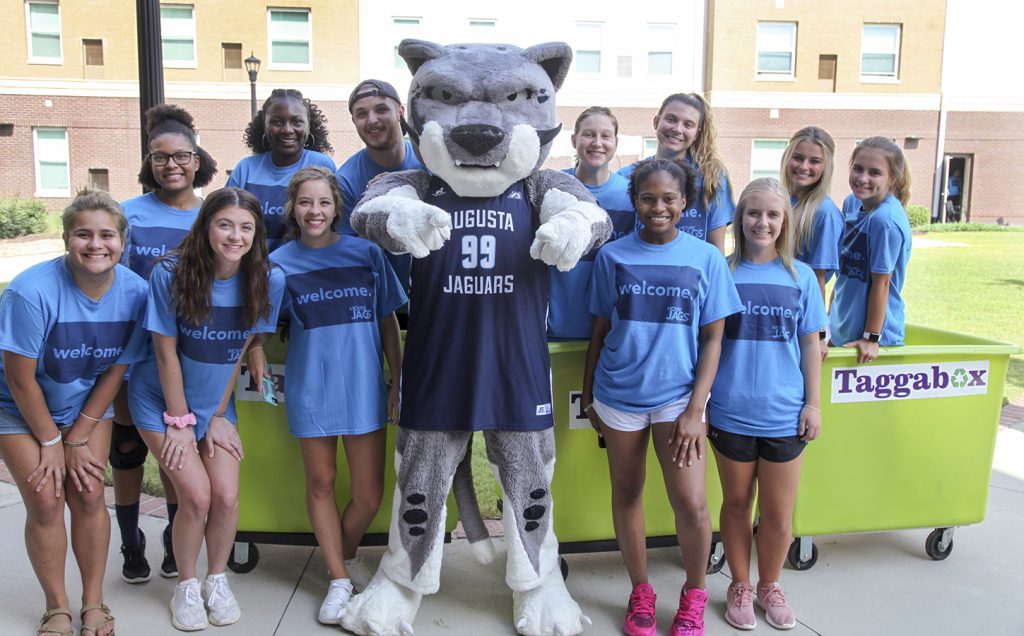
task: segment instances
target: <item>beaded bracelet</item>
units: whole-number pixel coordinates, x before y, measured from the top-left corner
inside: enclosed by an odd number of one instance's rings
[[[87,438],[79,442],[73,442],[65,439],[63,442],[64,446],[71,448],[83,447],[88,445],[88,440]]]

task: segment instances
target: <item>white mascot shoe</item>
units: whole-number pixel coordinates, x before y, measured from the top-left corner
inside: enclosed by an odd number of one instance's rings
[[[352,598],[340,622],[343,628],[361,636],[413,636],[412,624],[419,607],[422,595],[398,584],[387,577],[382,570],[378,570],[371,582],[363,591]]]
[[[562,579],[560,570],[556,568],[544,580],[539,586],[529,591],[513,593],[513,621],[518,634],[525,636],[574,636],[581,633],[585,627],[592,624],[591,620],[583,614],[581,609],[569,594]]]

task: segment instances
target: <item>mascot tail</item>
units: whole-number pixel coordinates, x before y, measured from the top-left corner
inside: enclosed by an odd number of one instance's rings
[[[461,521],[474,555],[480,563],[487,564],[494,560],[496,553],[480,511],[473,481],[472,470],[472,436],[466,447],[465,455],[458,465],[453,478],[453,490]]]

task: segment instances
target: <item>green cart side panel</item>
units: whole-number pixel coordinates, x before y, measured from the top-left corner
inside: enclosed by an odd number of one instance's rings
[[[555,424],[556,462],[552,483],[553,515],[556,535],[561,543],[611,540],[615,538],[611,507],[611,488],[606,451],[598,447],[596,434],[586,420],[579,402],[587,342],[554,342],[550,344]],[[668,500],[660,467],[654,451],[653,444],[649,444],[644,495],[646,535],[650,537],[676,535],[674,515]],[[717,531],[722,495],[713,454],[706,448],[708,460],[706,472],[708,504],[713,530]]]
[[[971,524],[984,519],[998,422],[1009,355],[1021,351],[1016,346],[936,329],[908,326],[905,347],[883,348],[878,359],[868,365],[857,365],[853,349],[832,349],[822,370],[822,434],[805,451],[802,477],[794,514],[794,536],[801,536]],[[987,363],[986,387],[983,394],[913,399],[877,399],[845,403],[833,401],[833,382],[848,389],[854,384],[834,379],[836,369],[849,381],[850,372],[843,369],[896,365],[896,369],[919,370],[926,364],[928,382],[944,369],[957,377],[956,384],[969,381],[955,371],[961,363]],[[878,388],[877,381],[871,395],[885,395],[887,387]]]
[[[262,402],[244,398],[241,393],[250,394],[236,389],[236,405],[239,421],[238,426],[245,454],[240,471],[240,505],[238,527],[239,532],[312,533],[306,510],[304,470],[298,440],[288,432],[285,405],[275,407]],[[394,456],[396,427],[388,425],[384,492],[380,508],[366,533],[388,534],[395,484]],[[342,443],[338,443],[336,492],[340,511],[352,493],[348,466]],[[275,337],[264,346],[274,373],[285,361],[286,347]],[[446,531],[452,531],[459,519],[453,497],[449,497]],[[240,383],[247,383],[248,375],[244,373]]]

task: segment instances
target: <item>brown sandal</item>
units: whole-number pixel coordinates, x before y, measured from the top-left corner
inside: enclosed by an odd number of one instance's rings
[[[54,608],[45,612],[40,621],[39,627],[37,629],[37,636],[49,636],[53,635],[62,636],[72,636],[74,630],[70,627],[62,630],[53,628],[44,627],[45,624],[54,617],[60,615],[66,615],[70,622],[73,618],[69,608]]]
[[[115,618],[110,612],[109,607],[102,603],[98,604],[90,604],[83,606],[80,614],[83,622],[81,630],[81,636],[86,636],[86,632],[90,632],[89,636],[96,636],[97,630],[102,627],[115,622]],[[100,619],[89,624],[85,624],[85,614],[90,611],[99,610],[103,614]],[[109,636],[114,636],[115,632],[111,631]]]

